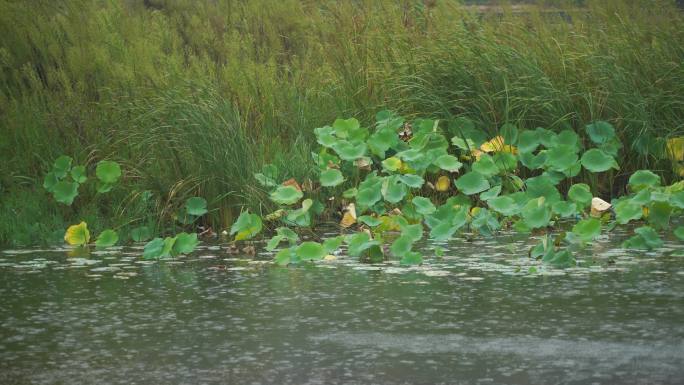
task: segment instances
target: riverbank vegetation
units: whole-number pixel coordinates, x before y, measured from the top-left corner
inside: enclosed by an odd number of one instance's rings
[[[447,1],[357,2],[239,1],[108,1],[0,2],[0,146],[1,222],[0,244],[22,245],[63,241],[65,228],[83,221],[97,234],[113,229],[121,243],[137,238],[143,230],[154,236],[178,234],[190,244],[195,244],[183,231],[194,232],[200,226],[252,236],[258,220],[241,212],[265,218],[293,199],[294,182],[303,190],[325,189],[350,176],[320,162],[321,128],[339,118],[356,117],[373,137],[377,111],[394,111],[419,134],[428,121],[441,132],[450,147],[436,166],[448,174],[457,162],[468,165],[448,184],[454,195],[484,184],[481,179],[453,184],[471,174],[470,143],[478,149],[485,143],[520,147],[524,132],[543,133],[544,140],[563,135],[581,167],[576,174],[566,172],[565,159],[541,160],[535,151],[495,151],[516,156],[516,162],[540,162],[539,171],[559,173],[572,180],[552,185],[564,198],[575,184],[608,201],[634,191],[629,181],[638,170],[649,170],[659,180],[647,186],[658,193],[681,179],[684,126],[684,16],[672,1],[586,1],[583,5],[555,3],[552,7],[501,7],[492,12]],[[78,194],[70,205],[60,201],[44,184],[63,154],[83,168],[71,172],[67,183],[79,183]],[[330,205],[328,221],[338,223],[332,204],[313,195],[308,209],[297,198],[299,212],[288,213],[296,223],[321,204]],[[103,164],[119,164],[121,173],[108,191],[100,191],[98,168]],[[480,171],[490,188],[501,168],[486,155]],[[398,156],[397,161],[381,158],[382,170],[404,175],[398,167],[416,160]],[[611,127],[610,143],[597,143],[587,125]],[[188,218],[188,202],[194,197],[206,201],[206,213]],[[638,200],[621,206],[625,217],[637,221],[637,209],[652,203]],[[532,209],[544,218],[556,209],[543,203]],[[428,201],[410,199],[416,210],[433,210]],[[484,202],[515,191],[502,182],[504,194],[492,192]],[[447,131],[465,126],[474,138]],[[291,233],[280,229],[280,240],[295,240]],[[323,251],[309,243],[304,250],[319,255]],[[401,190],[406,178],[396,177],[392,185]],[[578,229],[578,234],[591,233],[593,222]],[[511,139],[515,127],[515,143],[497,142],[499,137]],[[334,156],[354,155],[339,147]],[[594,145],[597,150],[585,164],[584,159]],[[163,253],[165,245],[156,240],[155,249]],[[666,200],[676,213],[677,201]],[[483,210],[483,224],[492,223]],[[518,177],[537,176],[503,172]],[[646,229],[642,239],[653,239]],[[289,188],[276,187],[289,180]]]

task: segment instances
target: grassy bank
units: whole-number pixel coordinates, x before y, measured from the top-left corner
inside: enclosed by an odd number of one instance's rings
[[[522,128],[579,129],[597,118],[612,122],[623,145],[621,170],[600,181],[588,175],[579,175],[605,198],[620,194],[628,176],[636,169],[650,168],[671,182],[676,176],[664,154],[664,139],[684,135],[684,16],[671,1],[587,1],[585,6],[554,4],[554,8],[503,7],[491,12],[461,6],[451,1],[268,1],[91,1],[74,1],[0,2],[0,163],[1,203],[0,244],[27,244],[60,239],[67,224],[85,219],[94,230],[149,222],[162,231],[174,223],[173,214],[190,195],[204,196],[209,202],[208,224],[220,229],[230,226],[243,204],[258,212],[268,212],[270,202],[251,176],[267,161],[278,166],[282,178],[311,176],[310,153],[314,140],[312,129],[342,117],[354,116],[369,125],[376,111],[387,108],[405,115],[447,119],[465,115],[492,136],[503,123],[513,123]],[[122,183],[105,196],[84,190],[71,207],[58,204],[42,187],[42,179],[55,158],[66,153],[91,170],[100,159],[117,160],[125,171]],[[140,199],[149,190],[151,199]]]

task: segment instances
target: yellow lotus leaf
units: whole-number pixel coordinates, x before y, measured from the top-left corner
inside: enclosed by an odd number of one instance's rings
[[[471,217],[475,217],[481,210],[481,208],[479,207],[473,207],[470,211],[470,215]]]
[[[514,154],[514,155],[518,153],[518,149],[514,146],[505,144],[503,136],[497,136],[489,141],[484,143],[480,146],[480,150],[487,153],[492,152],[508,152]],[[473,154],[479,159],[479,154],[475,153],[476,150],[473,150]]]
[[[351,227],[352,225],[356,223],[357,216],[354,203],[350,203],[345,209],[344,212],[343,217],[340,223],[341,226],[345,228]]]
[[[442,192],[448,190],[451,184],[451,181],[449,177],[445,176],[440,176],[435,184],[435,189]]]
[[[642,207],[642,214],[644,218],[648,218],[649,214],[649,208],[647,207]]]
[[[684,161],[684,137],[678,137],[672,138],[667,140],[667,148],[670,158],[674,161]]]
[[[329,254],[324,257],[325,262],[326,261],[333,261],[337,259],[337,257],[333,255]]]
[[[679,176],[684,177],[684,165],[680,164],[678,164],[676,170]]]
[[[65,234],[64,238],[67,243],[71,245],[84,245],[90,242],[90,234],[86,222],[82,222],[77,225],[73,225],[68,228]]]

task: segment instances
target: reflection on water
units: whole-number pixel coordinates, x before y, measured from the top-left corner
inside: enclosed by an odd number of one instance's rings
[[[163,262],[142,261],[140,247],[88,252],[71,250],[10,250],[0,253],[0,383],[75,384],[83,383],[124,384],[224,383],[237,384],[401,384],[554,383],[577,384],[675,384],[684,382],[684,253],[681,244],[671,240],[654,252],[628,252],[617,247],[625,235],[619,233],[600,239],[579,256],[580,267],[562,271],[544,268],[524,256],[534,240],[518,235],[504,234],[490,239],[421,245],[427,258],[424,266],[408,268],[392,263],[366,266],[340,254],[336,260],[286,269],[272,265],[267,253],[253,258],[230,256],[220,244],[203,248],[191,256]],[[442,258],[429,257],[436,245],[447,250]]]

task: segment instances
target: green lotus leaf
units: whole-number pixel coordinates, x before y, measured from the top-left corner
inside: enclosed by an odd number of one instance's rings
[[[400,169],[402,165],[402,161],[398,158],[393,156],[386,159],[382,161],[382,164],[383,168],[389,171],[396,171]]]
[[[110,185],[116,183],[121,176],[122,172],[120,167],[118,163],[113,161],[101,161],[97,163],[96,171],[96,175],[99,180],[104,184],[108,184]]]
[[[599,236],[601,232],[601,223],[599,219],[593,218],[588,218],[580,221],[573,226],[572,231],[576,236],[583,241],[588,242]]]
[[[403,175],[399,176],[399,180],[407,186],[411,188],[420,188],[424,183],[424,179],[421,177],[417,175],[409,174],[405,174],[407,175]]]
[[[400,263],[402,265],[418,265],[422,263],[423,259],[422,260],[422,255],[419,253],[410,251],[405,253],[403,257],[401,258]]]
[[[73,180],[78,183],[81,184],[85,183],[87,179],[86,170],[85,166],[76,166],[71,169],[71,175]]]
[[[317,142],[323,146],[329,148],[333,147],[337,141],[337,139],[334,135],[334,129],[328,125],[323,127],[315,128],[314,133],[317,139]]]
[[[506,216],[512,216],[518,214],[520,210],[519,206],[517,204],[510,196],[504,195],[505,196],[500,196],[487,200],[488,205],[491,209],[500,213]]]
[[[342,194],[343,198],[347,199],[351,199],[356,197],[358,193],[358,189],[356,188],[352,188],[345,190]]]
[[[529,153],[520,153],[519,158],[520,162],[527,168],[531,170],[542,168],[545,164],[547,160],[547,151],[543,151],[536,155]]]
[[[97,186],[96,188],[98,193],[106,193],[110,191],[114,186],[114,184],[102,183],[104,182],[99,181],[97,182]]]
[[[479,193],[486,190],[490,188],[490,185],[486,178],[481,174],[477,172],[469,172],[458,178],[455,182],[455,186],[463,193],[467,195],[471,195]]]
[[[373,246],[380,245],[380,242],[375,240],[371,240],[369,235],[363,232],[359,232],[348,236],[345,240],[348,245],[348,254],[353,257],[358,257],[365,251]]]
[[[464,139],[460,136],[453,136],[450,142],[458,148],[464,151],[470,151],[477,148],[477,147],[474,141],[469,138],[465,139]]]
[[[62,179],[66,176],[70,169],[73,160],[70,156],[62,155],[55,160],[52,171],[58,179]]]
[[[441,155],[432,163],[441,169],[446,171],[453,172],[458,171],[463,165],[457,158],[451,155]]]
[[[56,201],[67,205],[71,205],[78,194],[78,190],[79,184],[75,182],[70,182],[63,180],[56,183],[53,187],[52,192],[54,197]]]
[[[633,220],[637,220],[641,218],[643,214],[643,210],[641,205],[637,204],[630,200],[625,199],[621,201],[614,206],[615,214],[616,221],[620,224],[625,224]]]
[[[367,141],[367,144],[371,152],[381,158],[385,158],[385,152],[389,149],[393,147],[397,144],[399,140],[396,131],[390,128],[382,128],[373,133]]]
[[[429,198],[422,197],[413,197],[412,202],[415,207],[418,213],[425,215],[429,215],[435,212],[436,208]]]
[[[660,186],[661,180],[659,176],[652,172],[648,170],[638,170],[630,176],[628,184],[633,191],[637,192],[645,188],[649,187],[653,187]]]
[[[338,185],[344,182],[344,178],[340,170],[336,169],[329,169],[324,171],[320,175],[320,180],[321,186],[328,187],[333,187]]]
[[[580,209],[581,209],[590,205],[593,198],[593,196],[588,185],[583,183],[579,183],[571,186],[568,192],[568,199],[576,203]]]
[[[382,183],[378,183],[370,185],[364,187],[360,187],[356,196],[356,201],[360,206],[365,207],[370,207],[382,199]]]
[[[310,226],[311,222],[311,216],[309,212],[310,209],[313,205],[313,200],[308,198],[302,201],[301,208],[295,210],[291,210],[287,215],[284,221],[285,223],[302,227],[306,227]]]
[[[254,173],[253,175],[259,184],[265,187],[273,187],[277,185],[277,182],[273,179],[269,177],[262,173]]]
[[[346,139],[353,135],[354,132],[360,128],[360,124],[358,120],[354,118],[348,119],[336,119],[333,124],[333,128],[336,136],[340,138]]]
[[[414,162],[419,160],[424,157],[426,153],[420,149],[411,148],[400,152],[395,155],[406,162]]]
[[[576,132],[572,130],[567,129],[562,131],[552,138],[552,142],[554,143],[552,147],[555,147],[559,145],[566,145],[572,147],[574,150],[574,152],[578,152],[580,149],[580,141],[579,137]]]
[[[324,258],[327,253],[323,246],[319,242],[307,241],[298,246],[296,252],[297,256],[302,260],[320,260]]]
[[[117,232],[110,229],[108,229],[101,232],[97,239],[95,243],[97,248],[104,248],[113,246],[117,243],[119,238]]]
[[[562,171],[570,168],[576,164],[578,160],[578,156],[574,147],[567,145],[557,145],[547,151],[546,167],[551,170]]]
[[[499,129],[499,133],[504,139],[504,143],[512,145],[515,144],[518,139],[518,128],[514,125],[510,123],[506,123]]]
[[[673,233],[678,239],[684,241],[684,226],[680,226],[676,228]]]
[[[364,216],[359,216],[357,219],[358,221],[367,225],[371,227],[375,227],[381,224],[382,222],[381,220],[376,217],[374,217],[367,215],[362,215]]]
[[[552,213],[551,207],[548,206],[543,198],[531,199],[523,208],[521,212],[523,219],[527,225],[531,229],[539,228],[548,226]]]
[[[576,261],[572,254],[569,250],[565,250],[555,251],[551,249],[546,253],[542,259],[543,262],[551,265],[558,268],[567,268],[576,266]]]
[[[344,236],[339,236],[335,237],[326,239],[323,243],[323,250],[324,248],[326,254],[331,254],[340,248],[342,244],[344,241]]]
[[[164,245],[161,253],[160,258],[167,258],[171,256],[172,255],[174,246],[177,240],[177,237],[167,237],[165,238],[164,239]]]
[[[517,156],[509,152],[496,152],[492,157],[495,164],[496,164],[500,171],[508,172],[509,173],[514,172],[517,168],[518,159]]]
[[[354,143],[342,140],[339,140],[333,147],[333,148],[340,158],[347,161],[353,161],[366,155],[367,147],[365,143]]]
[[[143,259],[158,259],[162,257],[162,252],[165,246],[165,241],[161,238],[155,238],[149,242],[144,246],[143,255]]]
[[[669,223],[671,215],[673,208],[666,202],[652,202],[648,207],[648,222],[654,227],[658,229],[666,229],[669,227]]]
[[[635,235],[624,242],[622,247],[632,249],[638,249],[653,250],[651,249],[662,247],[663,242],[660,238],[655,230],[651,227],[647,226],[643,226],[638,228],[634,230]]]
[[[197,216],[201,216],[208,212],[207,209],[207,202],[204,198],[198,197],[192,197],[187,199],[185,205],[186,212],[191,215]]]
[[[258,215],[254,214],[250,214],[249,211],[243,211],[240,215],[235,223],[231,227],[230,231],[230,235],[235,234],[235,241],[242,240],[251,238],[258,234],[262,229],[262,220]]]
[[[592,172],[603,172],[608,170],[612,168],[618,170],[619,166],[613,157],[605,153],[601,150],[597,149],[590,149],[584,153],[581,159],[581,163],[584,168]]]
[[[152,236],[152,232],[150,228],[146,226],[138,226],[140,227],[133,228],[130,233],[131,239],[136,242],[140,242],[147,241]]]
[[[573,202],[559,201],[552,204],[552,211],[560,216],[564,218],[568,218],[573,216],[577,214],[577,205]]]
[[[499,172],[499,169],[494,160],[490,155],[486,154],[482,154],[478,160],[472,164],[472,170],[487,177],[491,177]]]
[[[274,258],[275,263],[281,266],[285,266],[291,263],[297,263],[299,259],[296,254],[296,250],[293,246],[292,248],[283,249],[278,252]]]
[[[287,205],[291,205],[299,201],[303,197],[303,193],[295,187],[290,185],[286,186],[280,185],[270,195],[270,199],[275,202],[279,204]]]
[[[584,127],[587,133],[592,141],[597,144],[602,144],[607,142],[614,138],[615,138],[615,131],[613,127],[610,123],[603,121],[596,121]]]
[[[393,176],[385,178],[382,187],[382,194],[385,200],[391,203],[398,203],[403,199],[407,192],[407,188],[405,184],[401,183],[398,176]]]
[[[518,150],[522,153],[531,153],[537,149],[540,144],[539,132],[531,130],[524,130],[519,134],[518,143]]]
[[[193,252],[199,243],[196,232],[190,234],[183,232],[175,236],[176,240],[173,246],[172,255],[189,254]]]
[[[502,185],[497,185],[480,194],[480,200],[485,201],[497,197],[500,193],[502,189]]]
[[[675,193],[670,196],[670,204],[674,207],[681,208],[679,209],[684,209],[684,191],[680,191],[680,192]]]
[[[403,257],[409,250],[410,252],[414,242],[412,238],[408,236],[402,235],[395,240],[390,246],[390,250],[393,255],[397,257]]]
[[[55,185],[59,182],[59,180],[56,175],[55,172],[52,171],[47,173],[44,179],[43,186],[48,192],[53,192],[54,190]]]
[[[528,178],[525,182],[527,189],[527,194],[529,198],[534,198],[543,197],[546,199],[546,203],[551,204],[561,200],[561,195],[553,183],[553,179],[546,175],[542,175],[536,177]]]

